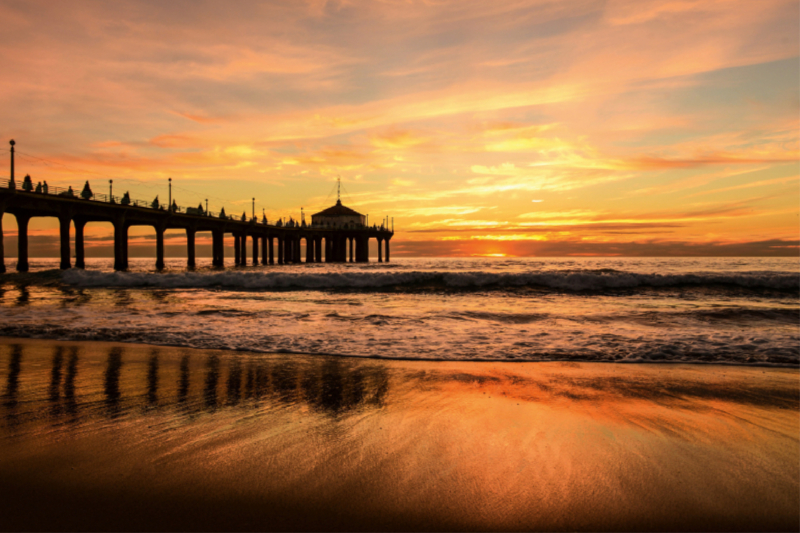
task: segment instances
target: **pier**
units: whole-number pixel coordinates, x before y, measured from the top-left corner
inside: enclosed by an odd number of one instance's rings
[[[17,271],[26,272],[29,268],[28,245],[28,224],[33,217],[54,217],[58,219],[60,231],[60,269],[85,268],[84,229],[89,222],[110,222],[114,229],[114,270],[125,271],[128,267],[128,230],[135,226],[152,226],[156,234],[156,270],[164,269],[164,235],[167,230],[175,229],[186,230],[187,268],[196,267],[195,242],[198,233],[209,232],[212,237],[212,265],[222,269],[225,265],[225,235],[234,236],[233,254],[235,266],[276,264],[369,262],[369,240],[376,239],[378,246],[378,262],[388,262],[390,258],[390,241],[394,233],[386,220],[379,226],[353,222],[352,217],[340,225],[328,219],[325,223],[288,222],[278,221],[270,225],[265,218],[241,216],[236,218],[222,213],[212,213],[200,206],[196,208],[181,208],[171,199],[166,205],[130,199],[127,193],[122,197],[100,194],[84,194],[58,187],[34,188],[28,178],[20,183],[14,176],[14,141],[11,141],[11,174],[7,183],[0,183],[0,273],[6,272],[2,224],[2,215],[7,212],[15,216],[18,229]],[[74,265],[70,243],[71,230],[74,225],[75,234]],[[305,258],[301,258],[301,244],[305,241]]]

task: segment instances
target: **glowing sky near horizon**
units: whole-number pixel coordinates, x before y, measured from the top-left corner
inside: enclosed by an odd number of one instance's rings
[[[711,252],[726,246],[756,253],[797,253],[800,197],[798,4],[795,0],[543,1],[381,1],[281,2],[1,2],[0,138],[17,140],[17,176],[80,187],[87,178],[96,192],[107,192],[107,179],[114,179],[115,192],[147,200],[167,197],[167,177],[173,177],[177,202],[190,207],[208,198],[212,211],[249,212],[252,196],[270,219],[314,212],[332,204],[335,178],[340,174],[346,191],[342,201],[378,222],[385,215],[395,217],[394,255],[468,255],[671,254]],[[56,221],[45,219],[32,223],[32,234],[55,235]],[[2,219],[7,235],[16,234],[12,216]]]

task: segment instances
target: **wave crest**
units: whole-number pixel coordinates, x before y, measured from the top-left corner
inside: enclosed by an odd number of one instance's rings
[[[103,272],[74,269],[63,272],[62,279],[67,284],[83,287],[145,287],[168,288],[223,288],[231,290],[323,290],[330,289],[377,290],[395,288],[411,290],[418,289],[442,289],[459,290],[526,287],[570,291],[598,291],[620,289],[633,289],[725,286],[738,288],[789,291],[800,291],[800,277],[797,273],[777,272],[746,272],[724,273],[710,272],[651,274],[609,270],[581,270],[510,273],[499,273],[476,271],[450,272],[435,271],[369,272],[361,271],[316,273],[239,271],[163,273]]]

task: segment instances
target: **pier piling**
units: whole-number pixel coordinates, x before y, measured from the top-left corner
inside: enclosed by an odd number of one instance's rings
[[[28,253],[28,224],[30,216],[26,214],[17,214],[15,217],[17,222],[18,230],[18,255],[17,266],[16,268],[18,272],[26,272],[29,270]]]
[[[156,227],[156,255],[157,255],[155,268],[158,270],[162,270],[165,268],[164,255],[164,229],[160,227]]]
[[[195,251],[195,242],[196,232],[194,229],[190,229],[186,228],[187,242],[187,267],[191,269],[196,268]]]
[[[86,221],[79,219],[74,219],[75,233],[75,268],[85,269],[85,260],[84,237],[84,230]]]
[[[71,218],[68,216],[59,216],[60,242],[60,269],[65,270],[71,268],[70,247],[70,236]]]

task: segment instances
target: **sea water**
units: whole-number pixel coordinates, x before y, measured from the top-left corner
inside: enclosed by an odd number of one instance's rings
[[[198,269],[187,271],[184,260],[168,260],[165,272],[155,272],[153,259],[131,259],[128,272],[113,272],[111,259],[88,259],[86,269],[59,270],[57,259],[32,259],[31,272],[0,275],[0,335],[51,339],[116,341],[203,348],[430,360],[679,362],[793,366],[800,364],[800,264],[797,258],[466,258],[393,258],[391,263],[282,265],[212,268],[209,260],[200,259]]]

